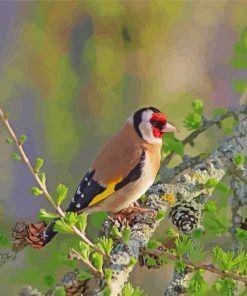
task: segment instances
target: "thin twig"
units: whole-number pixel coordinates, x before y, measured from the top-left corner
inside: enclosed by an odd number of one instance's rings
[[[45,184],[43,184],[38,175],[35,171],[30,162],[20,142],[17,138],[9,122],[2,109],[0,107],[0,119],[11,137],[16,145],[19,151],[23,161],[27,166],[32,175],[42,191],[44,196],[47,200],[49,202],[59,215],[61,217],[65,217],[65,213],[63,211],[55,202],[49,193],[47,189]],[[74,233],[78,236],[93,249],[98,252],[102,253],[101,250],[90,241],[76,226],[71,227]]]
[[[79,252],[72,248],[69,253],[69,259],[73,260],[74,259],[78,261],[81,261],[88,267],[89,271],[93,274],[98,278],[102,278],[103,276],[103,272],[102,272],[98,270],[93,266],[89,260],[85,260]]]
[[[246,276],[242,276],[236,273],[228,271],[222,271],[212,264],[209,264],[195,263],[185,258],[182,258],[182,259],[185,265],[190,268],[190,269],[195,270],[203,269],[212,273],[217,274],[221,277],[225,277],[226,276],[238,281],[240,281],[246,284],[247,286],[247,278]],[[144,254],[157,256],[158,257],[163,256],[165,255],[167,259],[174,261],[181,259],[181,258],[181,257],[173,255],[168,251],[170,250],[165,250],[165,252],[145,249],[143,251]]]
[[[204,122],[201,127],[194,131],[190,134],[183,140],[182,139],[182,144],[185,145],[191,143],[202,133],[211,127],[211,126],[220,124],[223,120],[227,118],[232,116],[235,117],[239,116],[241,114],[246,113],[246,109],[247,107],[243,108],[241,108],[237,111],[233,110],[230,110],[225,113],[210,120],[204,120]],[[170,152],[165,158],[162,163],[162,166],[166,166],[171,160],[174,156],[175,154],[174,152]]]

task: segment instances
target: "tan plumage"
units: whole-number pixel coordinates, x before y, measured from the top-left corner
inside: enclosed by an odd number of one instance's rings
[[[131,204],[144,194],[154,181],[159,169],[160,165],[162,138],[163,133],[169,131],[175,132],[175,128],[171,124],[167,123],[164,114],[156,108],[151,107],[138,110],[127,120],[122,130],[105,145],[96,158],[91,168],[86,174],[79,185],[73,198],[66,212],[76,212],[79,214],[85,211],[89,213],[97,211],[104,211],[117,213]],[[44,234],[44,238],[43,245],[47,244],[56,234],[54,227],[56,220],[54,220],[48,226]]]
[[[161,156],[160,153],[161,143],[153,144],[146,143],[146,141],[140,138],[136,133],[131,123],[127,122],[121,132],[113,138],[111,140],[101,151],[95,161],[92,167],[95,171],[94,179],[106,186],[111,183],[127,176],[130,171],[139,163],[143,152],[145,152],[146,158],[143,167],[144,174],[135,182],[131,182],[119,190],[113,193],[107,198],[87,209],[88,212],[103,210],[113,212],[117,212],[126,207],[143,195],[152,184],[158,172],[160,165],[160,160]]]

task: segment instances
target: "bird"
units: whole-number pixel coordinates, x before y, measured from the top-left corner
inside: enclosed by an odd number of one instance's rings
[[[161,161],[161,154],[162,138],[165,132],[176,132],[175,126],[168,122],[164,113],[154,107],[146,107],[138,110],[131,115],[126,121],[123,127],[102,149],[78,186],[66,212],[74,212],[78,214],[85,212],[88,214],[100,211],[104,211],[116,214],[127,208],[138,200],[149,188],[153,183],[159,170]],[[42,247],[50,242],[57,233],[54,229],[56,218],[47,227],[44,232]]]

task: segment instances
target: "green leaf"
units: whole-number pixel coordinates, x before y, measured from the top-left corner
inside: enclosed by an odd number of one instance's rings
[[[233,271],[238,270],[241,264],[241,263],[246,261],[246,254],[245,252],[241,252],[241,253],[237,255],[233,252],[227,251],[228,252],[223,251],[223,249],[219,247],[214,247],[213,250],[213,254],[215,263],[217,264],[222,271]],[[245,266],[241,266],[244,267],[245,269]]]
[[[124,287],[122,291],[122,296],[132,296],[134,291],[134,290],[131,285],[130,283],[127,283]]]
[[[202,119],[201,115],[196,112],[192,112],[194,113],[189,113],[186,117],[184,121],[185,127],[189,130],[194,130],[199,128],[202,124]]]
[[[150,239],[147,245],[147,248],[150,250],[154,250],[159,246],[160,246],[161,243],[158,241],[154,239]]]
[[[184,154],[184,144],[180,141],[175,141],[171,147],[171,151],[172,151],[181,156]]]
[[[150,256],[147,256],[146,259],[146,263],[149,268],[151,268],[157,266],[157,262],[155,258]]]
[[[65,222],[63,218],[59,219],[61,220],[56,221],[54,228],[54,230],[60,233],[67,234],[69,233],[70,234],[74,233],[73,232],[73,231],[69,225]]]
[[[233,89],[236,93],[242,94],[247,84],[247,81],[245,80],[239,80],[241,79],[233,81],[232,85]]]
[[[10,144],[14,143],[14,140],[11,138],[7,138],[6,141],[6,143]]]
[[[128,244],[131,234],[131,228],[128,226],[126,227],[122,230],[122,239],[125,244]]]
[[[175,267],[174,267],[177,272],[179,273],[183,273],[185,269],[186,266],[185,263],[181,260],[175,262]]]
[[[40,179],[42,184],[45,185],[46,183],[46,177],[45,173],[39,173],[38,175]]]
[[[113,240],[110,238],[103,237],[99,237],[98,239],[97,237],[96,243],[98,247],[99,247],[101,251],[105,253],[108,256],[110,256],[111,250],[112,252],[113,244]]]
[[[78,278],[80,281],[84,281],[89,279],[92,278],[92,275],[88,272],[81,268],[79,270]]]
[[[200,269],[200,270],[195,271],[189,283],[188,290],[192,295],[197,292],[201,292],[206,290],[207,285],[203,278],[204,272],[204,271]]]
[[[109,283],[111,281],[112,275],[112,269],[108,268],[107,267],[104,271],[104,275],[106,283]]]
[[[206,212],[203,219],[203,224],[207,231],[208,231],[216,235],[222,234],[228,231],[229,225],[230,225],[228,220],[227,216],[222,208],[218,210],[211,212]]]
[[[85,260],[89,260],[90,250],[90,249],[89,245],[82,241],[80,241],[79,244],[80,251],[82,256]]]
[[[39,218],[43,221],[47,223],[52,222],[50,221],[59,217],[58,215],[54,213],[48,212],[44,209],[40,209],[39,216]]]
[[[111,294],[111,289],[109,287],[105,287],[103,292],[103,296],[110,296]]]
[[[19,139],[19,143],[22,145],[26,142],[27,138],[28,137],[24,134],[22,134]]]
[[[128,265],[130,267],[135,266],[137,262],[137,258],[133,256],[130,256],[130,261]]]
[[[117,226],[115,225],[114,224],[111,230],[111,235],[115,238],[121,238],[122,237],[122,233],[119,231]]]
[[[65,221],[70,227],[75,225],[78,221],[79,217],[78,219],[78,214],[74,212],[66,212],[65,215],[64,221],[65,219]]]
[[[209,201],[205,203],[204,208],[204,212],[212,212],[217,210],[217,207],[215,201]]]
[[[98,253],[93,253],[92,256],[92,263],[95,268],[100,271],[102,271],[103,265],[103,255]]]
[[[4,246],[8,245],[9,241],[6,235],[2,233],[0,233],[0,246]]]
[[[85,233],[85,230],[87,226],[87,214],[88,213],[84,212],[80,214],[79,214],[78,218],[78,222],[79,228],[82,233]]]
[[[176,251],[178,256],[182,256],[187,253],[193,248],[193,244],[190,238],[185,236],[183,237],[177,237],[175,241]]]
[[[32,194],[35,196],[39,196],[43,194],[43,191],[37,187],[35,186],[33,187],[32,188]]]
[[[56,287],[53,295],[56,296],[65,296],[65,292],[64,287],[57,287],[57,289]]]
[[[225,192],[230,192],[231,188],[230,190],[230,186],[229,186],[225,183],[222,181],[220,181],[217,185],[216,187],[217,189],[222,191]]]
[[[191,236],[192,234],[192,238],[197,240],[201,238],[202,236],[203,234],[204,236],[204,231],[200,228],[195,229],[193,230]]]
[[[210,189],[210,188],[214,188],[218,185],[219,181],[215,179],[212,178],[208,179],[208,180],[205,184],[205,188]]]
[[[66,256],[59,254],[57,257],[58,260],[67,266],[75,268],[77,265],[77,260],[68,259],[68,256]]]
[[[63,184],[59,184],[57,188],[57,195],[58,193],[57,200],[57,204],[60,205],[67,196],[68,192],[68,188]]]
[[[180,236],[179,235],[176,229],[172,227],[169,227],[166,232],[168,236],[168,237],[173,238]]]
[[[199,114],[202,114],[203,112],[204,106],[204,102],[200,99],[196,99],[198,100],[194,100],[192,103],[192,106],[194,111]]]
[[[43,166],[44,164],[44,159],[40,158],[37,158],[36,161],[35,170],[38,174],[40,170]]]
[[[244,165],[245,161],[245,158],[243,154],[239,153],[238,153],[234,155],[234,163],[239,166],[240,165]]]
[[[161,209],[160,208],[157,212],[155,219],[157,221],[158,221],[164,218],[166,214],[167,213],[163,210]]]
[[[235,295],[234,294],[234,290],[236,286],[236,285],[232,279],[225,277],[227,278],[221,279],[220,279],[216,282],[214,286],[215,286],[216,291],[220,293],[220,295],[231,296]]]
[[[209,189],[212,188],[216,188],[224,192],[228,192],[230,191],[230,187],[228,185],[221,181],[215,180],[217,179],[210,178],[205,184],[205,188]]]
[[[139,288],[140,287],[133,288],[130,283],[128,283],[123,287],[122,292],[122,294],[120,295],[125,296],[143,296],[145,295],[144,291]]]
[[[166,133],[164,136],[162,149],[163,149],[165,153],[170,152],[168,151],[174,152],[179,155],[183,155],[184,153],[184,146],[182,142],[175,138],[174,133]]]
[[[236,239],[241,242],[242,242],[242,243],[247,241],[247,231],[243,229],[239,228],[237,228],[235,234],[234,234]]]
[[[48,286],[49,287],[53,287],[55,283],[55,279],[53,275],[49,274],[47,274],[46,276],[45,274],[44,280],[44,284]]]
[[[206,254],[208,253],[204,252],[204,249],[202,245],[199,244],[201,243],[194,243],[194,245],[189,250],[189,257],[191,261],[195,263],[197,262],[201,262],[206,258]]]
[[[20,161],[22,158],[20,155],[14,152],[12,153],[11,154],[11,158],[14,160]]]

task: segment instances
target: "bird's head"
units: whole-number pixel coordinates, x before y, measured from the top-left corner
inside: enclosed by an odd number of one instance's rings
[[[137,134],[143,139],[147,142],[153,144],[159,143],[159,145],[162,141],[162,136],[163,136],[165,132],[174,132],[177,130],[176,129],[172,124],[168,123],[165,116],[161,111],[156,108],[152,107],[147,107],[149,108],[143,108],[138,110],[132,115],[130,119],[132,123]]]

